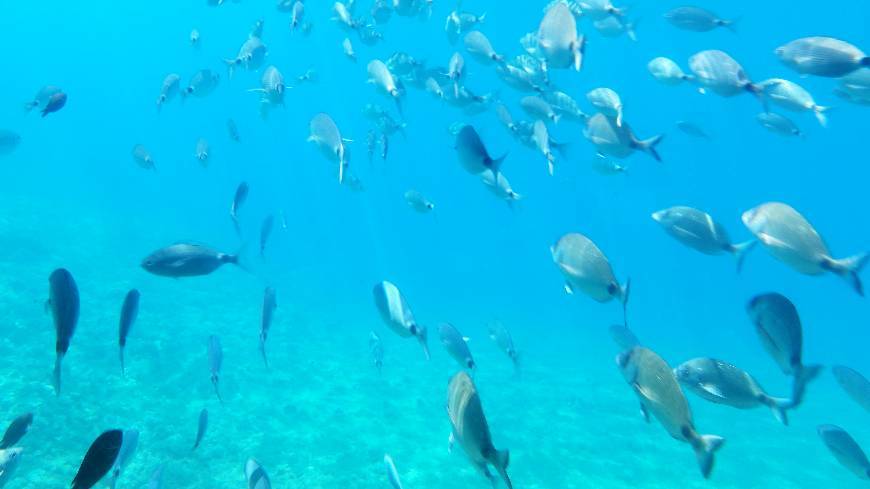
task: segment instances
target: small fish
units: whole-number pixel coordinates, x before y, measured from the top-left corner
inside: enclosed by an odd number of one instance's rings
[[[382,372],[384,352],[383,344],[379,336],[374,332],[370,332],[369,341],[369,350],[372,357],[373,364],[377,369],[379,373]]]
[[[723,253],[731,253],[737,261],[737,271],[741,270],[746,255],[758,242],[753,240],[733,245],[725,228],[708,214],[700,210],[685,206],[676,206],[652,213],[652,219],[661,225],[667,233],[685,245],[707,255],[715,255]]]
[[[677,63],[668,58],[662,57],[657,57],[650,61],[647,66],[649,72],[656,80],[666,85],[678,85],[687,81],[693,81],[696,77],[684,73]]]
[[[388,480],[393,488],[394,489],[403,489],[396,467],[392,458],[389,454],[384,454],[384,463]]]
[[[469,125],[464,125],[456,136],[455,148],[462,166],[470,173],[479,175],[488,169],[497,174],[502,163],[507,155],[501,157],[496,159],[491,158],[487,150],[473,126]]]
[[[307,82],[313,83],[317,82],[319,78],[316,70],[312,68],[308,68],[302,75],[297,76],[296,80],[300,84]]]
[[[479,31],[470,31],[464,38],[464,42],[466,49],[476,60],[485,65],[489,65],[493,63],[504,63],[504,57],[496,52],[489,40],[484,34]]]
[[[818,105],[808,91],[796,83],[787,80],[774,78],[765,81],[758,84],[762,87],[765,96],[775,104],[783,108],[796,112],[812,112],[822,127],[827,127],[827,118],[825,114],[831,108]]]
[[[5,486],[7,482],[11,479],[20,461],[23,450],[22,448],[8,448],[10,449],[0,450],[0,487]]]
[[[141,264],[142,268],[152,274],[174,278],[207,275],[228,263],[239,265],[239,256],[222,253],[202,245],[194,244],[179,243],[157,250],[145,258]]]
[[[207,409],[203,408],[200,413],[198,419],[198,426],[195,441],[191,450],[191,451],[195,451],[200,445],[206,433],[208,426],[209,415]]]
[[[855,474],[861,479],[870,479],[870,462],[864,452],[854,439],[843,429],[834,425],[821,425],[816,429],[825,444],[840,464]]]
[[[552,106],[539,96],[526,96],[521,99],[520,104],[524,111],[532,117],[545,120],[549,120],[557,124],[562,117],[556,113]]]
[[[550,176],[554,176],[555,157],[552,153],[549,146],[550,142],[549,134],[545,123],[541,120],[536,120],[533,126],[532,140],[539,152],[545,156],[548,166],[548,173]]]
[[[226,123],[227,128],[229,137],[232,141],[236,142],[240,142],[240,136],[237,125],[233,119],[228,119]]]
[[[856,402],[866,410],[870,412],[870,382],[860,373],[848,367],[838,365],[832,367],[832,372],[836,380],[843,390]],[[0,448],[4,448],[1,443]]]
[[[427,341],[427,329],[417,323],[411,310],[402,294],[395,285],[387,281],[383,281],[373,286],[373,294],[375,305],[384,323],[394,332],[401,337],[405,338],[416,337],[423,350],[427,361],[430,357]]]
[[[367,139],[366,137],[367,145],[367,151],[368,155],[369,163],[372,164],[374,155],[377,142],[377,138],[376,134],[374,130],[369,130],[367,134]]]
[[[130,330],[138,315],[140,298],[140,291],[133,289],[126,294],[121,311],[119,325],[119,357],[121,365],[122,373],[125,373],[124,351]]]
[[[60,396],[61,386],[61,372],[62,362],[69,349],[71,340],[76,330],[80,311],[80,299],[77,285],[72,275],[68,270],[61,268],[52,272],[49,278],[49,297],[46,306],[51,312],[56,332],[56,358],[53,378],[56,395]]]
[[[615,117],[617,126],[621,127],[623,123],[623,106],[619,94],[612,89],[603,87],[592,90],[586,94],[586,99],[602,113],[610,117]]]
[[[441,342],[448,354],[462,367],[474,371],[476,367],[476,365],[468,345],[469,339],[461,334],[452,324],[444,323],[439,328],[439,334]]]
[[[593,170],[599,174],[607,176],[621,174],[625,174],[628,172],[628,168],[611,159],[604,156],[605,155],[598,154],[593,160],[591,165]]]
[[[637,21],[629,22],[621,17],[613,16],[609,16],[602,19],[593,21],[593,27],[604,37],[615,38],[626,34],[631,41],[637,41],[636,29]]]
[[[256,71],[262,66],[268,51],[266,46],[259,37],[249,37],[241,46],[237,55],[235,58],[224,59],[225,64],[227,65],[229,78],[232,78],[236,67],[242,67],[250,71]]]
[[[352,44],[349,38],[345,38],[342,43],[342,48],[345,56],[354,62],[358,61],[357,60],[357,56]]]
[[[453,81],[454,87],[454,97],[459,97],[460,83],[464,75],[464,59],[459,52],[455,52],[451,57],[449,61],[447,75],[450,80]]]
[[[763,91],[761,87],[750,80],[742,66],[727,53],[717,50],[705,50],[692,55],[689,60],[690,69],[695,74],[697,82],[704,87],[702,93],[706,93],[706,89],[723,97],[730,97],[744,93],[751,93],[763,101],[762,97]]]
[[[48,114],[60,111],[67,103],[67,94],[63,92],[59,92],[52,95],[47,101],[42,111],[41,110],[41,115],[44,119]]]
[[[537,33],[538,45],[547,61],[548,66],[558,69],[564,69],[573,67],[575,71],[579,71],[582,67],[585,44],[585,37],[577,33],[576,19],[566,4],[559,2],[554,2],[547,10],[541,22]]]
[[[200,33],[196,28],[192,29],[189,35],[189,42],[191,46],[198,48],[200,45]]]
[[[707,32],[720,27],[724,27],[734,31],[734,27],[735,21],[731,20],[721,19],[715,14],[703,8],[690,6],[686,6],[673,9],[663,15],[665,19],[678,28],[685,30],[697,32]]]
[[[90,489],[106,476],[115,464],[122,447],[124,434],[121,430],[114,429],[104,432],[96,438],[87,451],[71,484],[71,489]]]
[[[164,78],[157,101],[158,111],[167,103],[168,103],[177,96],[180,91],[180,84],[181,78],[178,74],[172,73]]]
[[[245,465],[245,474],[248,489],[270,489],[272,488],[270,480],[264,468],[255,459],[248,459]]]
[[[268,367],[268,362],[265,347],[266,342],[276,308],[277,308],[276,291],[273,287],[265,287],[261,318],[261,326],[259,338],[259,349],[265,365]]]
[[[382,133],[380,139],[381,153],[381,157],[382,161],[386,161],[388,155],[389,149],[389,139],[386,133]]]
[[[195,156],[200,163],[203,167],[207,167],[208,163],[210,150],[208,142],[203,138],[199,138],[196,145]]]
[[[370,62],[367,66],[368,79],[368,83],[373,84],[381,92],[394,100],[400,113],[402,112],[401,100],[402,94],[397,84],[396,79],[384,62],[377,59]]]
[[[495,195],[499,198],[507,202],[508,205],[512,210],[515,202],[521,200],[523,196],[514,191],[509,181],[503,172],[495,172],[490,169],[486,169],[480,174],[482,183]]]
[[[488,330],[490,338],[502,352],[504,352],[512,362],[516,370],[519,371],[520,354],[516,348],[509,330],[499,321],[495,321],[489,324]]]
[[[426,79],[425,84],[426,91],[434,96],[439,99],[444,99],[445,95],[442,87],[436,79],[430,77]]]
[[[580,0],[576,3],[583,15],[588,16],[593,19],[602,19],[611,16],[621,17],[625,15],[625,9],[615,7],[610,0]]]
[[[265,217],[261,225],[260,234],[260,254],[261,258],[265,259],[265,249],[272,232],[274,225],[274,216],[271,214]]]
[[[432,202],[425,198],[419,191],[413,190],[409,190],[404,193],[404,198],[408,205],[418,213],[428,213],[434,210],[435,206]]]
[[[239,220],[239,211],[246,201],[249,194],[249,185],[243,181],[237,187],[231,204],[230,215],[237,234],[241,236],[241,232]]]
[[[662,161],[657,149],[658,144],[663,140],[663,136],[659,135],[643,140],[638,138],[627,123],[623,123],[622,126],[617,125],[615,118],[599,113],[589,119],[583,134],[597,148],[600,153],[617,158],[626,158],[636,151],[640,151],[646,153],[658,162]]]
[[[863,67],[870,67],[870,57],[850,43],[832,37],[808,37],[795,40],[775,49],[775,53],[785,65],[802,74],[839,78],[847,75]]]
[[[215,393],[219,401],[223,404],[219,389],[219,383],[220,371],[222,366],[223,354],[221,343],[219,337],[215,335],[211,335],[208,339],[208,344],[207,349],[209,366],[211,378]]]
[[[33,99],[25,104],[25,110],[30,111],[37,108],[45,107],[53,95],[62,92],[62,89],[56,86],[50,85],[45,85],[36,94]]]
[[[208,69],[203,69],[196,72],[191,79],[188,85],[181,93],[182,97],[186,97],[192,95],[200,98],[205,97],[212,93],[218,86],[220,79],[220,75]]]
[[[295,31],[300,27],[304,20],[305,9],[302,1],[297,0],[292,6],[291,15],[290,26],[291,32]]]
[[[163,464],[159,464],[152,473],[147,486],[147,489],[163,489],[163,476],[165,467]]]
[[[11,154],[17,148],[21,141],[21,136],[18,134],[10,130],[0,129],[0,156]]]
[[[788,137],[788,136],[794,136],[803,138],[807,137],[792,120],[781,114],[770,112],[763,112],[756,115],[756,120],[761,126],[773,133]]]
[[[131,153],[134,161],[138,166],[144,169],[156,171],[156,166],[151,152],[142,144],[136,144],[133,148]]]
[[[695,123],[689,121],[685,121],[681,120],[676,122],[676,127],[684,133],[688,135],[697,138],[710,140],[712,138],[707,134],[705,130]]]
[[[5,450],[13,447],[27,434],[32,424],[34,415],[31,413],[25,413],[15,418],[7,428],[0,442],[0,450]]]

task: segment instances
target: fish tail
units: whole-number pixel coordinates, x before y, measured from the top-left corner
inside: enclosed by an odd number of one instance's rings
[[[719,450],[725,443],[725,438],[714,435],[696,435],[694,439],[691,439],[691,443],[694,450],[698,464],[705,479],[709,478],[715,462],[714,457],[715,452]]]
[[[870,259],[870,253],[862,253],[857,255],[843,259],[838,260],[829,258],[822,263],[822,267],[845,279],[859,295],[864,296],[863,285],[858,275]]]
[[[497,183],[497,176],[499,172],[501,166],[504,161],[507,157],[509,153],[505,153],[504,155],[499,158],[490,161],[490,167],[492,171]]]
[[[662,135],[658,135],[651,138],[644,140],[636,141],[635,144],[637,148],[651,155],[657,162],[663,162],[659,154],[656,149],[657,145],[663,140],[664,136]]]
[[[508,489],[512,489],[512,483],[507,473],[507,469],[510,461],[510,455],[508,450],[497,450],[494,455],[494,459],[491,462],[503,480]]]
[[[797,408],[802,402],[806,389],[807,384],[818,376],[821,372],[823,368],[821,365],[800,365],[795,370],[793,381],[792,396],[789,409]]]
[[[265,346],[265,338],[261,335],[259,346],[259,350],[260,352],[266,368],[269,368],[269,365],[266,353]]]
[[[430,354],[427,341],[428,333],[427,329],[424,326],[416,325],[417,330],[415,334],[422,347],[427,361],[430,360]]]
[[[755,246],[758,242],[755,240],[750,240],[745,242],[731,245],[730,250],[736,259],[737,263],[737,272],[740,273],[742,269],[746,256]]]
[[[63,354],[57,353],[53,374],[53,384],[56,394],[56,396],[60,396],[61,390],[61,374],[62,366]]]
[[[870,67],[870,56],[868,56],[861,59],[861,65],[865,67]]]
[[[783,424],[784,426],[788,426],[789,422],[787,415],[787,410],[793,408],[794,404],[792,399],[770,397],[765,395],[762,399],[762,403],[769,407],[777,421]]]
[[[825,112],[829,111],[832,107],[815,105],[813,109],[814,114],[818,121],[821,126],[826,128],[828,124],[828,120]]]
[[[38,106],[38,102],[34,101],[31,101],[24,104],[24,110],[28,112],[32,110]]]
[[[122,372],[122,376],[126,377],[125,366],[124,353],[124,349],[123,347],[119,349],[119,356],[120,364]]]
[[[630,294],[631,286],[631,279],[629,278],[624,285],[620,286],[620,298],[622,303],[623,309],[623,313],[624,325],[627,329],[628,325],[627,320],[627,306]]]

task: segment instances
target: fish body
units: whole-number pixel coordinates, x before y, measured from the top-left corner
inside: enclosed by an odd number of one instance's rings
[[[239,259],[237,255],[232,255],[216,251],[203,245],[179,243],[157,250],[143,260],[141,266],[147,271],[156,275],[176,278],[207,275],[228,263],[239,265]]]
[[[397,287],[390,282],[384,281],[374,285],[373,292],[375,305],[384,323],[394,332],[401,337],[405,338],[416,337],[423,348],[426,359],[430,358],[427,342],[427,331],[425,327],[417,323],[411,310],[405,299]]]
[[[126,295],[122,306],[119,323],[119,355],[122,371],[125,372],[124,355],[124,351],[129,333],[138,315],[140,298],[141,294],[138,290],[132,289]]]
[[[63,359],[67,353],[78,323],[80,310],[80,299],[77,285],[72,275],[68,270],[62,268],[54,270],[49,278],[49,298],[46,306],[51,311],[56,333],[56,357],[53,380],[56,394],[60,395],[61,385],[61,369]]]

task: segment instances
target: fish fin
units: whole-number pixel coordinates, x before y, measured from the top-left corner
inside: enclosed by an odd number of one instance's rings
[[[860,64],[865,67],[870,67],[870,56],[869,56],[862,58],[862,59]]]
[[[623,125],[623,112],[622,108],[620,108],[617,113],[616,122],[617,127],[622,127]]]
[[[417,332],[416,336],[422,347],[427,361],[431,358],[427,342],[427,338],[428,334],[426,327],[417,325]]]
[[[465,343],[469,343],[471,340],[471,338],[469,337],[464,337],[462,338]]]
[[[735,244],[730,246],[731,253],[735,256],[737,263],[737,272],[740,273],[742,269],[746,256],[757,244],[757,240],[752,240],[741,243]]]
[[[57,354],[55,365],[53,373],[53,385],[57,396],[59,397],[61,392],[61,375],[63,355],[61,354]]]
[[[705,479],[709,477],[712,471],[714,463],[714,453],[724,445],[725,439],[722,437],[714,435],[696,435],[694,439],[690,439],[693,448],[695,452],[698,464]]]
[[[509,450],[496,450],[494,454],[494,458],[491,462],[501,477],[508,489],[512,489],[512,484],[507,472],[507,470],[510,460]]]
[[[859,295],[864,296],[862,281],[858,275],[870,259],[870,253],[864,253],[838,260],[831,258],[826,258],[823,262],[822,266],[826,269],[845,279]]]
[[[645,422],[649,423],[650,422],[650,418],[649,413],[645,405],[641,403],[640,406],[640,412]]]
[[[800,365],[795,370],[793,381],[792,396],[789,408],[796,408],[801,404],[805,393],[807,384],[819,376],[823,368],[821,365]]]
[[[627,320],[627,306],[630,295],[631,285],[631,279],[629,278],[620,288],[620,297],[622,304],[623,308],[624,324],[625,327],[628,327]]]
[[[757,238],[766,246],[782,247],[788,247],[786,243],[782,241],[767,233],[762,232],[757,234]]]
[[[791,408],[793,403],[791,399],[774,398],[769,396],[764,396],[763,402],[771,409],[772,413],[777,420],[785,426],[788,426],[789,422],[787,414],[787,410]]]
[[[833,107],[814,105],[813,110],[815,116],[822,127],[826,128],[828,124],[828,120],[825,112],[829,111]]]
[[[564,284],[564,289],[567,295],[573,295],[574,293],[573,287],[566,281]]]
[[[656,149],[656,146],[663,140],[664,136],[662,135],[658,135],[651,138],[644,140],[636,140],[634,143],[637,149],[646,152],[652,156],[657,162],[663,162],[659,154]]]
[[[43,305],[44,311],[46,314],[51,312],[51,299],[46,299]]]
[[[453,432],[452,431],[449,435],[448,440],[448,454],[451,454],[452,452],[455,441],[455,437]]]
[[[496,178],[501,166],[504,161],[507,157],[509,153],[505,153],[504,155],[496,159],[491,159],[489,163],[490,163],[490,167],[493,172]],[[497,182],[497,177],[496,180]]]
[[[700,384],[699,387],[706,392],[718,398],[723,399],[725,397],[721,391],[717,386],[710,384]]]

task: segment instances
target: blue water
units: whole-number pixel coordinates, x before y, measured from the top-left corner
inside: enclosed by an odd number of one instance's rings
[[[550,178],[541,155],[514,142],[491,111],[471,117],[413,88],[404,103],[408,137],[393,136],[387,161],[367,164],[365,137],[372,125],[360,112],[365,103],[392,104],[366,83],[365,63],[401,49],[433,66],[444,66],[454,51],[442,30],[453,3],[436,0],[430,21],[396,17],[382,28],[386,40],[373,48],[353,39],[359,63],[343,58],[340,42],[347,35],[331,20],[330,1],[305,3],[311,36],[288,32],[289,14],[277,12],[271,0],[245,0],[211,9],[202,1],[73,2],[51,1],[0,4],[4,75],[0,79],[0,126],[21,134],[21,146],[0,160],[0,424],[28,410],[36,414],[21,462],[7,488],[66,488],[91,441],[105,429],[139,429],[140,446],[118,487],[142,488],[157,465],[166,464],[165,488],[244,488],[244,460],[257,458],[277,488],[388,488],[382,454],[391,453],[406,488],[485,488],[488,484],[457,451],[447,454],[446,384],[458,367],[437,342],[437,324],[449,320],[468,336],[479,368],[475,378],[497,447],[511,449],[510,474],[517,489],[650,487],[761,488],[864,487],[865,483],[836,463],[814,431],[820,423],[837,423],[870,449],[868,414],[843,394],[828,371],[810,386],[806,400],[784,428],[764,409],[742,411],[705,402],[688,393],[699,431],[727,437],[710,481],[702,480],[689,447],[670,438],[658,424],[642,422],[635,397],[617,370],[607,326],[621,321],[621,307],[565,294],[548,249],[564,233],[581,232],[595,241],[610,259],[619,280],[632,279],[629,321],[640,338],[673,366],[696,356],[720,357],[749,371],[774,395],[787,394],[789,382],[765,353],[745,312],[745,303],[758,292],[778,291],[796,303],[804,323],[804,356],[810,363],[845,364],[868,374],[868,304],[836,276],[803,277],[757,248],[739,276],[730,256],[706,257],[667,237],[649,213],[675,204],[703,208],[724,224],[736,242],[750,237],[739,215],[765,201],[786,201],[812,221],[838,258],[868,250],[866,108],[846,104],[831,93],[837,80],[800,77],[778,62],[772,50],[797,37],[829,34],[870,50],[869,8],[864,2],[698,2],[725,17],[741,17],[736,34],[724,29],[702,34],[676,30],[661,15],[681,2],[637,2],[638,42],[601,37],[583,20],[589,42],[583,71],[553,71],[553,82],[591,111],[583,94],[602,85],[620,92],[627,118],[641,138],[663,133],[662,165],[639,153],[625,160],[629,173],[605,178],[590,169],[595,151],[572,121],[551,127],[555,138],[573,145]],[[805,140],[772,135],[755,122],[759,102],[749,95],[729,99],[656,83],[645,70],[650,58],[666,55],[680,63],[701,49],[724,49],[741,62],[752,80],[786,77],[806,87],[821,105],[836,105],[825,130],[808,114],[788,114],[807,135]],[[256,93],[260,73],[240,71],[229,81],[221,60],[235,55],[256,19],[264,18],[268,60],[290,78],[315,67],[320,81],[288,90],[285,107],[260,120]],[[58,266],[71,270],[82,294],[81,320],[64,365],[64,392],[57,398],[50,383],[55,329],[43,309],[49,273]],[[474,124],[494,156],[509,152],[504,168],[522,199],[514,213],[459,166],[447,128],[454,121]],[[230,253],[241,250],[249,271],[227,266],[210,276],[177,280],[149,275],[138,264],[151,251],[178,241],[196,241]],[[482,30],[500,52],[520,54],[519,37],[537,28],[545,2],[466,0],[462,9],[487,14]],[[427,363],[415,341],[401,339],[383,325],[371,300],[371,286],[382,279],[396,282],[429,332],[433,359]],[[334,167],[306,140],[312,115],[329,113],[351,143],[351,167],[366,187],[360,194],[338,185]],[[211,97],[172,102],[158,114],[154,102],[165,74],[179,72],[184,84],[200,67],[221,71],[221,84]],[[122,378],[117,357],[117,320],[123,297],[132,286],[142,292],[142,307],[127,347],[127,376]],[[520,119],[519,94],[503,85],[492,71],[467,57],[469,89],[497,92]],[[276,286],[279,306],[268,344],[271,368],[265,369],[256,347],[264,285]],[[44,84],[57,84],[70,96],[66,108],[43,119],[20,108]],[[497,318],[511,330],[524,359],[522,377],[487,337],[487,324]],[[224,345],[221,406],[209,381],[205,340],[215,333]],[[260,221],[283,210],[289,228],[276,227],[264,262],[256,255]],[[244,179],[252,192],[241,214],[243,238],[237,237],[227,213],[234,190]],[[382,375],[371,365],[367,345],[370,330],[383,337],[386,353]],[[437,204],[433,214],[417,215],[402,199],[414,187]],[[132,146],[141,143],[152,149],[158,172],[142,171],[129,157]],[[199,410],[209,408],[212,423],[200,449],[190,454]],[[692,120],[713,136],[710,141],[692,139],[674,128],[676,120]],[[203,170],[192,154],[200,136],[212,144],[210,166]],[[232,117],[240,127],[241,143],[228,140],[225,123]],[[192,27],[203,34],[199,50],[187,44]]]

